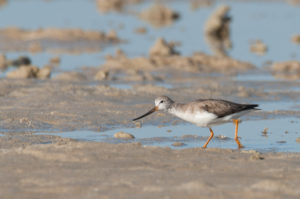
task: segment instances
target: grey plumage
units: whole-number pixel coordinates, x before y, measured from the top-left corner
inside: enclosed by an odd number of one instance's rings
[[[188,111],[192,113],[196,113],[195,112],[200,110],[215,114],[219,118],[221,118],[227,115],[253,109],[257,110],[259,110],[255,108],[259,106],[256,104],[240,104],[224,100],[218,99],[199,99],[197,100],[186,104],[176,103],[172,104],[172,107],[175,107],[180,109],[183,111]]]
[[[201,102],[201,108],[206,111],[214,114],[218,116],[218,118],[224,117],[224,116],[243,111],[254,109],[259,106],[256,104],[240,104],[224,100],[218,99],[200,99],[195,102]]]

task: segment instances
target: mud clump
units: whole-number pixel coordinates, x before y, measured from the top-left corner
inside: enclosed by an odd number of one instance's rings
[[[31,66],[21,66],[17,69],[8,73],[7,73],[6,77],[8,78],[19,79],[26,79],[30,78],[45,79],[50,77],[51,75],[51,70],[49,67],[45,67],[41,68],[41,69],[35,66],[29,65]]]
[[[265,159],[264,156],[263,156],[258,152],[250,156],[250,160],[264,160]]]
[[[18,66],[16,67],[23,65],[30,65],[31,63],[31,61],[29,57],[23,56],[21,56],[16,59],[10,60],[9,59],[8,64],[14,66]]]
[[[206,22],[204,29],[205,33],[206,40],[214,52],[215,54],[220,55],[226,55],[225,49],[231,48],[232,44],[232,43],[230,39],[230,27],[231,17],[228,16],[229,10],[230,12],[230,7],[226,5],[222,5],[217,8],[212,14]]]
[[[273,64],[271,69],[274,76],[281,79],[285,79],[296,80],[300,78],[300,62],[298,61],[289,61],[285,62],[281,62],[275,63]]]
[[[102,70],[98,71],[94,77],[94,79],[99,81],[104,80],[108,80],[109,76],[109,71],[105,70]]]
[[[180,142],[176,142],[172,143],[172,146],[176,147],[180,147],[186,145],[184,143]]]
[[[162,38],[158,38],[154,45],[150,50],[149,55],[150,53],[150,57],[157,56],[167,56],[179,54],[179,53],[175,51],[174,46],[172,43],[168,43]]]
[[[119,12],[123,10],[126,5],[131,4],[135,4],[141,2],[141,0],[97,0],[97,4],[98,10],[102,13],[106,13],[111,11],[115,11]]]
[[[139,27],[135,29],[135,33],[140,34],[146,34],[147,32],[147,28],[143,27]]]
[[[49,63],[52,65],[59,65],[61,62],[61,58],[59,56],[55,56],[55,57],[50,58]]]
[[[258,55],[264,55],[267,51],[268,50],[267,45],[260,40],[256,40],[256,41],[252,43],[250,47],[250,51]]]
[[[51,68],[47,66],[44,67],[40,69],[39,70],[37,74],[36,73],[36,78],[41,79],[45,79],[50,78],[51,74]]]
[[[31,62],[30,58],[23,56],[21,56],[16,59],[8,60],[4,54],[0,54],[0,70],[6,70],[9,66],[13,66],[18,67],[22,65],[30,65],[31,63]]]
[[[97,0],[97,5],[100,12],[105,12],[103,13],[108,12],[114,10],[114,11],[118,11],[122,10],[122,9],[124,5],[124,1],[122,0],[108,0],[110,1],[104,0]]]
[[[293,40],[291,41],[297,44],[300,44],[300,34],[298,35],[294,35],[291,40]]]
[[[123,139],[134,139],[135,138],[132,134],[124,132],[118,132],[114,134],[114,138]]]
[[[111,31],[107,33],[106,37],[108,41],[117,42],[121,41],[120,40],[118,37],[118,36],[115,30],[111,30]]]
[[[262,132],[262,136],[267,137],[268,137],[268,131],[269,129],[268,128],[264,128]]]
[[[229,10],[230,12],[230,7],[226,5],[222,5],[217,8],[209,18],[206,23],[205,26],[205,33],[216,38],[217,39],[221,40],[228,39],[230,35],[229,22],[230,24],[231,19],[228,15]]]
[[[192,10],[196,10],[203,7],[208,7],[212,6],[212,5],[214,2],[214,0],[193,0],[191,1],[190,2],[190,7]]]
[[[0,0],[0,7],[5,6],[7,4],[7,0]]]
[[[159,4],[155,4],[147,10],[144,11],[139,14],[140,18],[148,22],[155,27],[160,27],[172,24],[174,20],[178,19],[180,15],[176,12],[168,8],[163,5]]]
[[[1,70],[5,70],[7,67],[7,63],[6,56],[4,54],[0,54],[0,68]]]

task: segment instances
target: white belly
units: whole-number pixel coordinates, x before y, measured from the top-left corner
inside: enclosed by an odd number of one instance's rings
[[[214,114],[207,112],[197,112],[193,114],[192,114],[189,112],[176,112],[172,114],[186,121],[194,124],[201,127],[206,127],[210,126],[211,122],[215,121],[217,118],[218,117]]]
[[[205,111],[193,113],[193,114],[189,112],[169,112],[172,114],[186,121],[194,124],[201,127],[210,127],[216,125],[222,124],[228,122],[232,122],[233,119],[237,119],[243,115],[251,111],[248,110],[247,111],[243,111],[238,113],[236,113],[222,117],[223,118],[218,118],[217,115]]]

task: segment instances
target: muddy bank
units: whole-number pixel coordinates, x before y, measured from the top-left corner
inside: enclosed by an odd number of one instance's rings
[[[300,77],[300,62],[295,60],[291,60],[293,61],[279,62],[277,62],[272,65],[272,74],[277,78],[281,79],[298,80]]]
[[[105,45],[121,43],[121,39],[117,35],[117,33],[113,30],[107,33],[99,31],[86,30],[78,29],[67,29],[49,28],[33,30],[28,30],[17,28],[2,28],[0,31],[0,40],[2,44],[0,49],[5,52],[10,51],[28,51],[34,53],[46,51],[50,52],[61,53],[68,53],[91,52],[99,52]]]
[[[169,73],[178,74],[183,74],[187,72],[193,72],[197,74],[222,73],[223,74],[232,75],[249,71],[255,69],[254,65],[248,62],[241,61],[228,57],[223,57],[206,54],[198,51],[191,56],[181,56],[180,53],[175,50],[174,43],[168,42],[161,38],[160,37],[149,51],[149,57],[143,57],[129,58],[121,51],[116,52],[116,55],[111,55],[106,57],[106,62],[101,67],[100,71],[110,73],[110,79],[122,79],[126,81],[158,80],[162,80],[161,73],[157,73],[158,71],[165,70],[169,70]],[[161,75],[154,76],[150,74],[154,72]]]
[[[168,148],[144,147],[138,144],[122,144],[114,145],[102,143],[81,143],[64,140],[53,144],[37,145],[29,145],[22,147],[11,146],[1,151],[0,160],[2,177],[0,181],[0,187],[2,197],[9,198],[33,198],[37,197],[50,198],[84,198],[162,198],[166,197],[177,198],[240,198],[241,194],[245,198],[270,198],[274,197],[285,198],[298,198],[300,194],[297,186],[300,182],[299,165],[300,154],[260,154],[254,151],[250,152],[214,149],[203,150],[199,148],[182,150],[172,150]],[[0,144],[4,142],[5,138],[0,138]]]

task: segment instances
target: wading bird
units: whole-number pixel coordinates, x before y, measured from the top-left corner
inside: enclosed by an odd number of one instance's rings
[[[249,113],[250,111],[257,110],[258,104],[240,104],[224,100],[218,99],[199,99],[186,104],[174,102],[173,100],[166,96],[162,96],[155,99],[155,106],[149,111],[141,116],[132,120],[134,121],[138,120],[156,111],[165,111],[182,119],[186,121],[194,124],[201,127],[208,127],[210,131],[210,136],[202,148],[206,148],[208,144],[213,137],[214,133],[211,128],[212,126],[222,124],[228,122],[233,122],[235,125],[235,140],[239,148],[243,147],[238,138],[238,126],[240,121],[239,118],[243,115]]]

